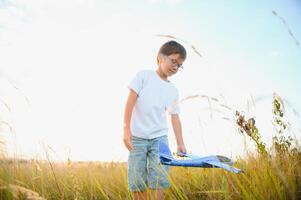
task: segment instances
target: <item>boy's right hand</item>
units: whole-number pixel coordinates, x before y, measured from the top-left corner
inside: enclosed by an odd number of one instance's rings
[[[130,151],[133,149],[132,140],[132,135],[130,130],[124,130],[124,134],[123,141],[127,149]]]

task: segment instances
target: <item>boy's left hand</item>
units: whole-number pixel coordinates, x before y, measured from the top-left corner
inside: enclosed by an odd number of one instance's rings
[[[184,144],[182,145],[178,145],[177,148],[177,152],[180,152],[185,154],[187,151],[185,145]]]

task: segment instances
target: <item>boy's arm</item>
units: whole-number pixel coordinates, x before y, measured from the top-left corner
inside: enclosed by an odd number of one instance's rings
[[[186,149],[184,143],[183,137],[182,136],[182,132],[181,121],[178,114],[171,114],[171,121],[173,128],[176,139],[177,145],[177,151],[179,152],[186,153]]]
[[[132,149],[133,148],[131,138],[132,140],[132,134],[130,128],[130,124],[133,108],[136,102],[137,98],[137,94],[134,90],[130,89],[130,90],[125,107],[124,116],[124,120],[123,129],[124,133],[123,137],[123,141],[128,150],[131,151]]]

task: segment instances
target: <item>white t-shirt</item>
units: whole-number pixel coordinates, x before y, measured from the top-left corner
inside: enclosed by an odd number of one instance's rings
[[[179,106],[178,104],[179,96],[177,88],[175,87],[173,83],[162,80],[159,76],[156,71],[152,70],[140,70],[133,79],[128,87],[133,90],[138,94],[137,100],[132,113],[131,122],[131,129],[132,135],[138,137],[146,139],[151,139],[159,137],[168,134],[168,128],[166,118],[166,111],[170,114],[179,114]]]

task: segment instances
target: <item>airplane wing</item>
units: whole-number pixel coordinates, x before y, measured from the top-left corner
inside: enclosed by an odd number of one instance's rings
[[[199,159],[200,157],[193,154],[178,152],[177,151],[177,155],[181,157],[187,157],[193,159]]]
[[[213,156],[201,157],[191,154],[189,154],[177,153],[181,156],[185,158],[186,159],[180,160],[182,159],[176,159],[173,157],[167,144],[163,143],[159,143],[159,152],[160,160],[161,164],[166,165],[174,166],[191,167],[213,168],[222,168],[226,170],[235,173],[243,172],[241,170],[236,168],[232,167],[233,162],[228,158],[224,156]]]
[[[243,171],[239,169],[238,169],[227,164],[219,161],[217,162],[218,161],[214,161],[210,160],[212,161],[206,161],[206,163],[212,165],[213,167],[222,168],[226,170],[234,173],[239,173]]]

